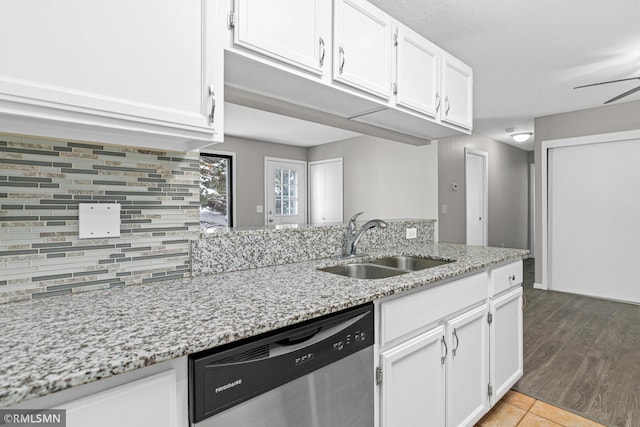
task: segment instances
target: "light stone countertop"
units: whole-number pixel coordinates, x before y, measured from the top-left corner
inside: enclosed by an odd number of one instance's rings
[[[457,261],[443,266],[384,279],[368,280],[348,278],[315,270],[319,267],[348,262],[326,259],[148,284],[7,304],[0,309],[0,407],[5,407],[27,400],[224,344],[378,299],[420,286],[426,287],[441,280],[458,276],[506,261],[519,259],[529,254],[528,250],[471,246],[442,243],[435,243],[396,252],[387,250],[370,254],[369,258],[397,254],[432,256]]]

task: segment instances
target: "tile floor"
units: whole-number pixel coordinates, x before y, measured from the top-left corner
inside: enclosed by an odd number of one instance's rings
[[[605,426],[573,413],[551,405],[518,392],[510,390],[492,410],[476,424],[476,427],[597,427],[605,427]]]

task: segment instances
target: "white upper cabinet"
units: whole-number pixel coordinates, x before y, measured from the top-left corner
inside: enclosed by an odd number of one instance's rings
[[[391,95],[391,60],[392,18],[366,1],[362,0],[334,0],[334,7],[333,79],[337,81],[367,92],[385,99],[389,99]]]
[[[3,18],[0,35],[3,42],[0,57],[0,111],[6,114],[2,122],[3,130],[44,135],[178,150],[193,149],[222,139],[223,72],[222,49],[215,46],[220,37],[215,12],[216,2],[204,0],[117,0],[106,2],[93,2],[82,0],[65,0],[53,2],[46,0],[7,0],[0,3],[0,14]]]
[[[441,49],[413,31],[403,26],[399,26],[396,35],[397,48],[396,55],[396,88],[396,104],[433,117],[437,117],[440,101],[440,67]]]
[[[448,123],[468,129],[472,129],[473,113],[473,74],[471,68],[456,58],[446,53],[443,54],[442,79],[442,93],[441,120]]]
[[[234,45],[246,48],[269,57],[317,74],[321,74],[330,54],[330,3],[326,0],[234,0],[234,11],[230,18],[234,33]]]

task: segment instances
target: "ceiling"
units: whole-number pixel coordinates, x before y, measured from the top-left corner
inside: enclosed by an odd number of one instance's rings
[[[607,100],[639,85],[639,80],[616,83],[574,90],[575,86],[640,76],[640,33],[638,25],[640,2],[630,0],[368,0],[373,4],[471,66],[474,71],[474,132],[528,150],[533,150],[533,138],[523,144],[514,142],[509,135],[514,132],[534,132],[534,118],[548,115],[600,106]],[[242,108],[225,118],[225,126],[230,134],[297,145],[311,145],[343,139],[341,131],[308,122],[296,123],[295,119],[279,119],[263,112]],[[639,91],[616,103],[640,100]],[[265,138],[259,130],[265,128],[265,122],[271,133]],[[285,120],[277,126],[273,125],[272,119]]]

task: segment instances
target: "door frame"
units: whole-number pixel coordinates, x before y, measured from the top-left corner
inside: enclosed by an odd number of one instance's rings
[[[484,227],[483,247],[488,245],[488,156],[489,156],[488,152],[483,151],[467,147],[465,147],[465,240],[468,245],[469,239],[469,231],[467,226],[469,210],[467,208],[469,204],[468,198],[469,196],[469,183],[470,175],[468,167],[468,156],[472,155],[482,157],[484,161],[484,176],[483,195],[484,205],[483,209]]]
[[[548,175],[549,173],[548,156],[551,149],[565,147],[627,140],[640,138],[640,129],[636,130],[592,135],[558,139],[541,141],[541,240],[540,244],[541,256],[541,283],[534,283],[534,288],[538,289],[549,290],[549,279],[552,266],[549,256],[550,252],[551,239],[549,221],[549,216],[551,208],[548,198],[550,192]]]
[[[304,215],[304,223],[309,223],[308,200],[308,171],[307,162],[303,160],[290,159],[265,156],[264,159],[264,224],[269,226],[268,219],[268,195],[269,189],[268,178],[268,163],[269,161],[290,163],[302,165],[304,169],[303,174],[306,183],[302,186],[298,186],[304,191],[304,200],[301,200],[299,204],[305,210]]]

